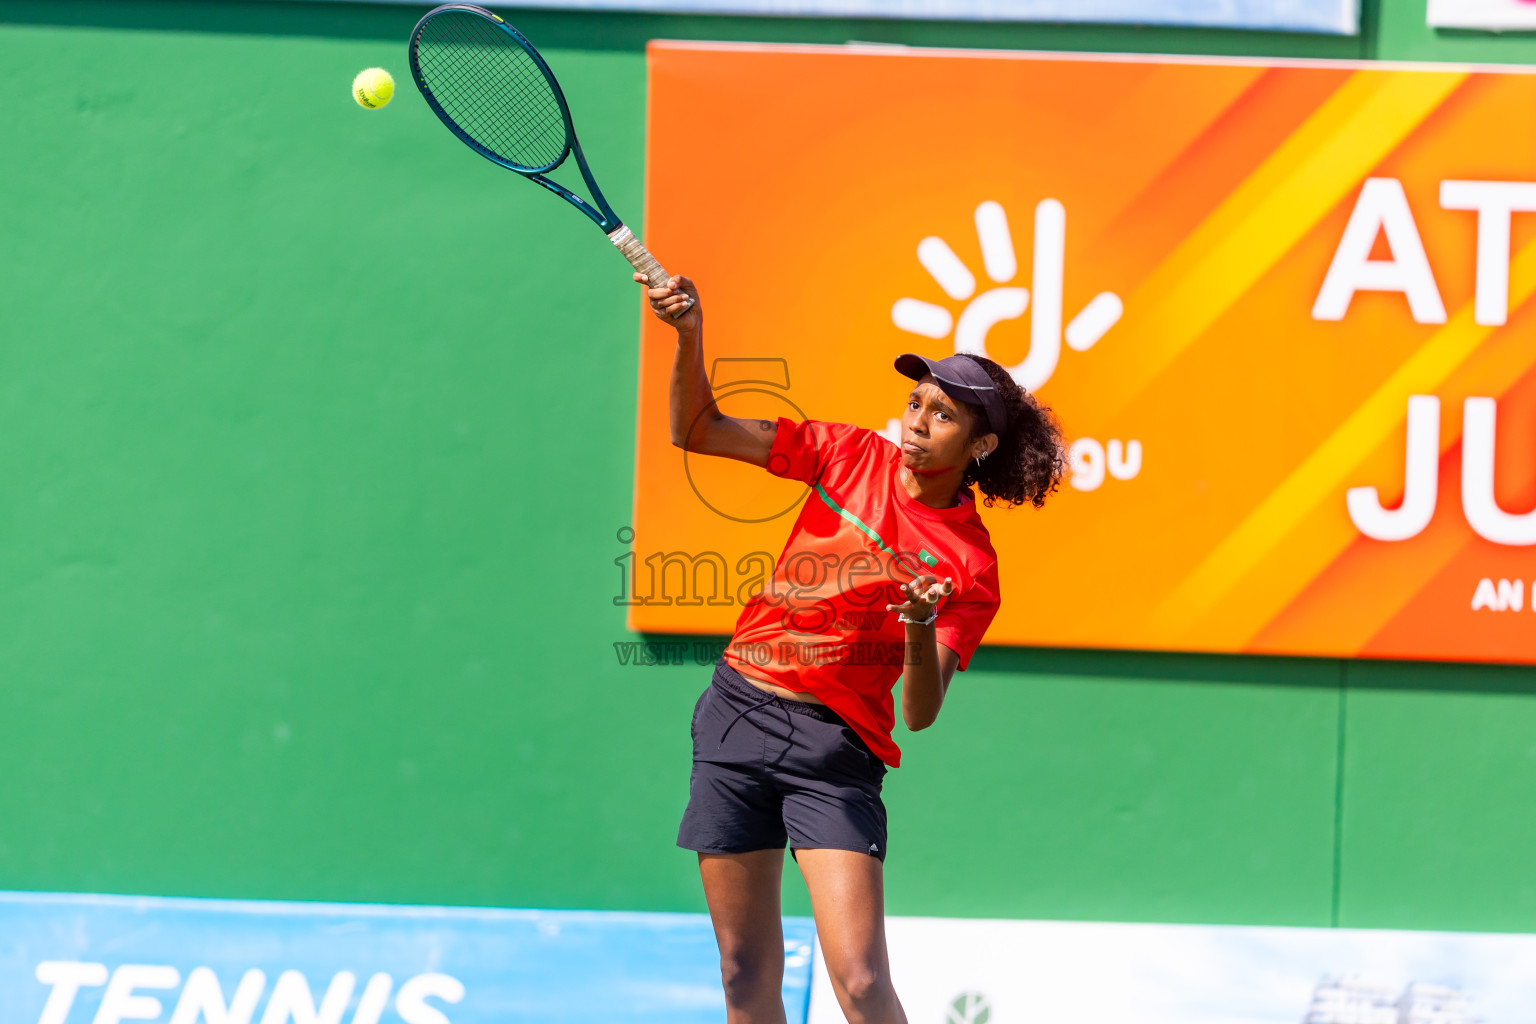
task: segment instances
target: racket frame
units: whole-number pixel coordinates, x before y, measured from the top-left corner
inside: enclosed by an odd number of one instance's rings
[[[548,64],[528,39],[495,13],[470,3],[447,3],[435,7],[424,15],[412,30],[408,47],[408,61],[412,76],[419,90],[439,119],[463,142],[476,152],[495,163],[541,185],[576,207],[600,227],[611,242],[634,268],[646,276],[651,287],[661,287],[667,280],[667,273],[643,244],[612,210],[597,184],[584,157],[564,93]],[[494,153],[466,132],[447,114],[422,76],[418,58],[418,47],[422,30],[434,17],[452,11],[467,13],[492,23],[501,29],[532,59],[556,98],[565,129],[565,147],[558,158],[546,165],[535,167],[517,164]],[[575,155],[577,166],[591,196],[590,202],[546,175],[561,166],[571,154]],[[691,297],[685,305],[670,316],[676,320],[694,305]]]
[[[409,65],[417,87],[441,121],[463,142],[484,157],[537,183],[569,202],[589,217],[607,234],[611,235],[624,225],[610,207],[594,179],[583,154],[565,96],[551,69],[531,42],[512,26],[490,11],[469,3],[447,3],[434,8],[425,14],[412,30],[409,47]],[[490,21],[503,31],[532,59],[556,98],[565,128],[565,147],[559,158],[551,163],[537,167],[517,164],[494,153],[465,132],[444,110],[423,78],[418,61],[418,45],[422,30],[434,17],[450,11],[460,11]],[[570,155],[575,155],[577,166],[591,196],[590,202],[546,175],[561,166]]]

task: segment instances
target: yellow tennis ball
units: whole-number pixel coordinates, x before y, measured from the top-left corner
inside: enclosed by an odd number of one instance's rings
[[[375,67],[364,70],[355,77],[352,87],[353,98],[361,106],[367,109],[376,109],[384,107],[391,101],[394,90],[394,79],[385,69]]]

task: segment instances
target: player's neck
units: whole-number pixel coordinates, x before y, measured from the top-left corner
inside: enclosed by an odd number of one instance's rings
[[[931,472],[919,472],[906,466],[900,466],[898,477],[898,482],[912,498],[933,508],[946,509],[959,505],[958,496],[961,484],[961,469],[953,468]]]

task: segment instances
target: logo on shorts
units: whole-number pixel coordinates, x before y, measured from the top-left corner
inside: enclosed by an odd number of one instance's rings
[[[879,850],[878,844],[871,843],[869,851],[871,855],[878,854]]]

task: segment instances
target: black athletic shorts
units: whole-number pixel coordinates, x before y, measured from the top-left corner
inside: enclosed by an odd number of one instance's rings
[[[711,684],[697,701],[692,720],[693,759],[689,801],[681,822],[677,844],[686,849],[709,853],[738,853],[769,849],[831,848],[867,853],[884,861],[887,836],[886,812],[879,792],[887,768],[843,719],[825,706],[781,698],[752,685],[722,659],[717,663]]]

